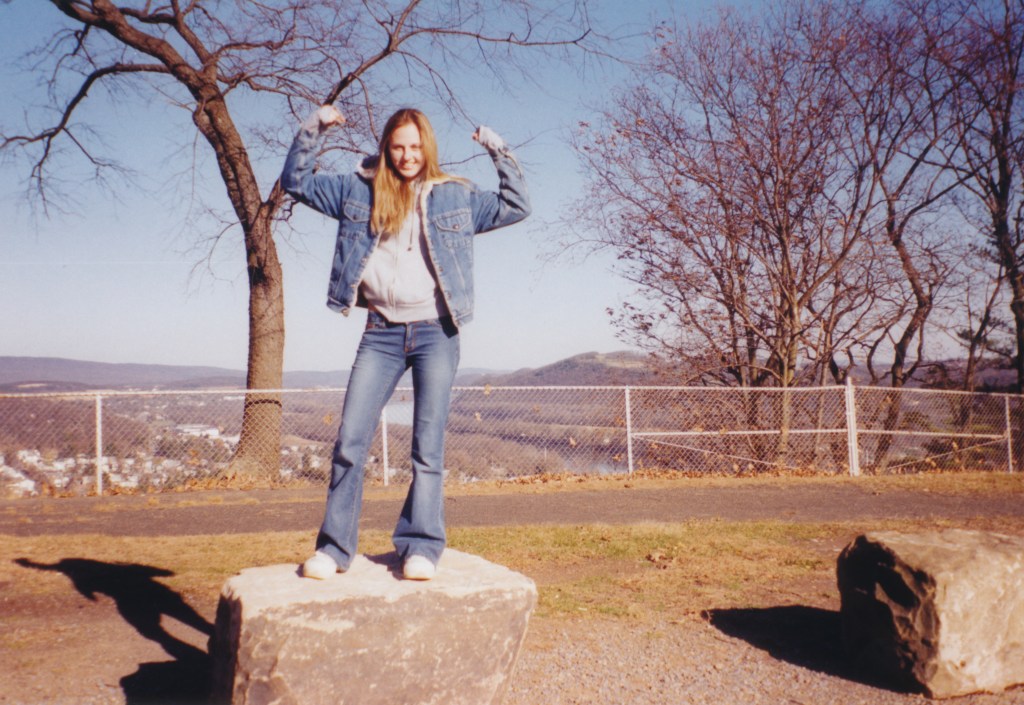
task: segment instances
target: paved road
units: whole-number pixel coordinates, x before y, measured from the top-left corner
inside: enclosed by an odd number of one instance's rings
[[[623,488],[574,491],[569,490],[532,492],[520,489],[507,494],[458,495],[445,500],[448,526],[664,522],[676,522],[691,519],[823,521],[938,517],[1023,516],[1024,506],[1019,496],[956,495],[900,490],[878,492],[848,484],[805,483],[715,487]],[[323,510],[323,489],[301,489],[198,492],[183,494],[89,498],[0,500],[0,534],[25,536],[79,533],[150,536],[305,530],[317,529]],[[391,530],[400,510],[401,499],[368,499],[364,504],[361,527]]]

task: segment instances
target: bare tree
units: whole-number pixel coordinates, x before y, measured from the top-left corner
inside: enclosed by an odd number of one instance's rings
[[[246,384],[250,390],[275,390],[281,388],[284,341],[283,280],[273,233],[287,198],[277,183],[261,188],[250,154],[262,128],[247,121],[257,105],[276,114],[302,114],[320,103],[339,101],[353,129],[344,131],[345,147],[354,149],[372,139],[378,105],[386,108],[391,90],[416,86],[457,110],[459,102],[449,81],[451,74],[469,65],[486,68],[501,81],[521,70],[525,49],[547,50],[547,56],[571,47],[582,47],[590,32],[584,0],[541,12],[526,1],[458,0],[442,4],[408,0],[289,0],[282,3],[186,1],[116,3],[112,0],[50,0],[66,21],[40,53],[40,70],[48,72],[47,99],[55,117],[51,123],[42,111],[22,134],[5,127],[0,137],[0,150],[24,149],[30,152],[32,186],[45,204],[56,181],[51,174],[64,146],[73,148],[101,173],[114,163],[79,118],[84,103],[100,94],[99,87],[127,86],[180,106],[190,115],[193,128],[213,153],[244,248],[249,280],[249,343]],[[232,465],[233,472],[275,472],[278,467],[281,411],[279,394],[252,391],[246,398],[241,440]]]
[[[892,388],[902,387],[926,359],[926,327],[944,289],[952,288],[951,269],[967,250],[963,238],[950,237],[949,215],[954,210],[951,196],[961,183],[949,169],[943,146],[949,131],[948,109],[951,85],[928,50],[926,38],[911,13],[894,8],[879,14],[868,6],[855,9],[857,20],[848,34],[859,46],[847,56],[848,64],[839,73],[849,93],[852,109],[846,124],[853,133],[844,144],[849,168],[870,175],[866,183],[871,195],[861,203],[862,222],[889,256],[881,259],[889,264],[893,294],[874,330],[860,330],[858,337],[866,349],[865,363],[874,380],[882,379],[878,356],[883,355],[884,375]]]
[[[895,8],[854,0],[824,3],[781,0],[753,18],[725,12],[715,24],[686,32],[660,27],[652,57],[598,126],[581,129],[577,147],[591,182],[590,193],[579,205],[583,226],[575,230],[578,243],[615,250],[621,274],[637,285],[638,297],[617,314],[622,331],[667,356],[687,360],[703,379],[741,384],[790,386],[805,381],[841,381],[859,364],[894,388],[902,387],[927,360],[931,315],[964,295],[965,281],[956,271],[969,249],[970,235],[955,198],[967,176],[951,169],[952,119],[957,83],[935,54],[932,37],[918,22],[921,0],[910,0]]]
[[[619,324],[644,344],[671,357],[688,360],[700,379],[751,386],[791,386],[833,364],[852,323],[866,316],[870,302],[863,297],[875,277],[870,240],[854,215],[865,175],[846,168],[836,144],[850,100],[837,75],[844,62],[844,17],[815,3],[782,4],[776,13],[748,20],[726,12],[717,23],[683,32],[661,27],[650,59],[597,127],[583,125],[576,145],[590,179],[590,192],[579,205],[582,226],[576,229],[577,242],[617,252],[621,273],[638,286],[638,297],[620,313]]]
[[[898,426],[901,408],[899,391],[928,360],[929,320],[946,298],[963,294],[954,270],[967,251],[966,240],[955,233],[956,212],[953,196],[961,182],[949,168],[943,147],[949,135],[950,81],[932,56],[926,38],[913,14],[898,7],[879,12],[874,5],[848,2],[851,20],[843,37],[850,47],[837,74],[846,91],[848,112],[841,122],[842,137],[831,145],[844,155],[846,172],[864,176],[847,181],[853,188],[841,200],[865,237],[873,242],[874,287],[883,282],[884,290],[863,293],[870,304],[871,316],[857,320],[848,337],[874,383],[885,380],[891,389],[877,408],[881,426],[889,432]],[[892,436],[882,434],[872,455],[880,468],[884,468]]]
[[[1024,2],[1020,0],[961,0],[955,3],[923,2],[918,10],[920,23],[928,35],[936,60],[941,62],[955,87],[952,109],[952,127],[957,141],[951,152],[951,163],[986,216],[985,239],[1005,273],[1015,338],[1014,364],[1018,392],[1024,390],[1024,214],[1024,108],[1022,88],[1022,70],[1024,66]]]
[[[848,39],[851,18],[846,8],[801,1],[779,3],[762,16],[744,17],[725,11],[715,23],[681,31],[659,28],[653,55],[595,129],[584,125],[577,145],[592,187],[577,209],[583,225],[574,230],[581,243],[616,251],[622,274],[637,285],[639,295],[618,316],[624,330],[664,356],[688,362],[694,376],[707,383],[783,387],[786,391],[763,402],[747,394],[746,417],[752,429],[765,423],[782,430],[777,438],[761,436],[752,439],[754,457],[772,457],[784,464],[799,463],[789,431],[795,419],[792,386],[846,373],[836,351],[850,350],[885,285],[889,270],[875,267],[879,250],[869,228],[873,192],[870,170],[848,167],[849,116],[856,109],[842,75],[857,44]]]
[[[993,274],[990,267],[975,267],[977,271],[965,298],[966,316],[963,326],[956,331],[956,338],[961,341],[967,355],[961,386],[964,391],[975,391],[978,386],[978,373],[987,366],[1012,364],[1014,354],[1012,325],[996,312],[1006,306],[1004,294],[1005,280],[1003,269],[997,265]],[[990,253],[977,255],[976,263],[988,264],[995,259]]]

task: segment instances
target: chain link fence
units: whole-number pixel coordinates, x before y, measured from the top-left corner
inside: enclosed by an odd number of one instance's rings
[[[697,474],[815,473],[884,474],[933,470],[1014,471],[1021,442],[1022,399],[1018,396],[849,386],[781,389],[682,387],[494,387],[455,387],[448,429],[446,457],[447,481],[460,483],[549,474],[609,474],[667,470]],[[10,495],[104,491],[152,491],[219,479],[231,474],[242,430],[247,393],[243,390],[0,395],[0,492]],[[328,475],[345,390],[276,390],[263,394],[280,404],[280,431],[256,428],[253,432],[272,460],[274,481],[324,483]],[[368,480],[385,483],[409,480],[413,390],[400,387],[385,408],[366,469]]]

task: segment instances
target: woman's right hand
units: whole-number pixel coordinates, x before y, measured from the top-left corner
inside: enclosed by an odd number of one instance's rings
[[[342,125],[347,121],[339,110],[333,105],[324,105],[319,108],[310,115],[302,124],[302,128],[321,134],[325,132],[332,127]]]

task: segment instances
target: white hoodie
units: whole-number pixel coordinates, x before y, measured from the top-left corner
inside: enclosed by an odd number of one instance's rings
[[[423,226],[421,209],[425,194],[417,193],[416,206],[406,219],[398,233],[381,237],[368,262],[361,283],[361,292],[371,310],[378,312],[391,322],[404,323],[437,318],[449,315],[431,264]]]

